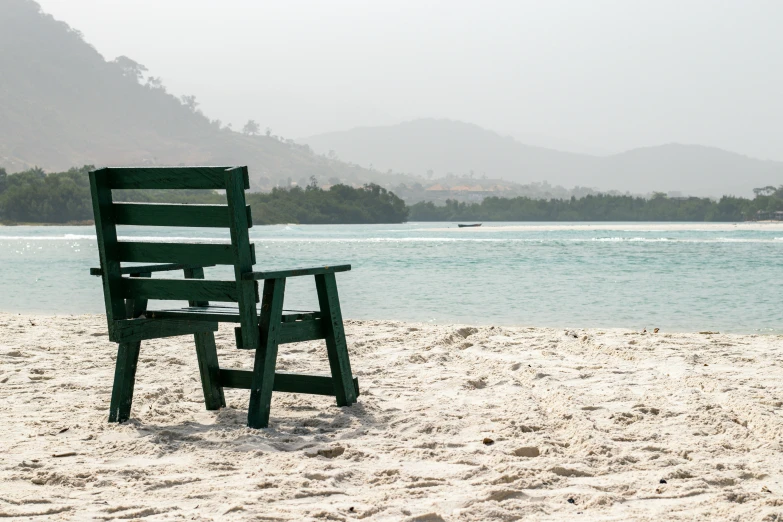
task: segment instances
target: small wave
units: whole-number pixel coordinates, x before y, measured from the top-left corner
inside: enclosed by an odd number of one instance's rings
[[[118,236],[118,240],[122,241],[145,242],[191,242],[226,243],[230,243],[230,238],[198,237],[174,236]]]
[[[67,234],[60,236],[4,236],[0,235],[0,241],[4,240],[15,241],[26,241],[47,240],[45,241],[62,240],[68,241],[75,240],[96,240],[96,235],[83,235]]]
[[[630,238],[626,237],[599,237],[597,238],[591,238],[592,241],[607,242],[654,242],[671,241],[671,238],[655,238],[633,237]],[[586,241],[583,239],[578,239],[572,238],[569,240],[578,241]]]
[[[733,238],[729,237],[695,238],[645,237],[584,237],[580,238],[568,237],[514,237],[508,238],[488,237],[298,237],[266,237],[251,234],[251,241],[258,244],[269,243],[506,243],[556,244],[593,242],[612,243],[680,243],[705,244],[728,243],[765,244],[779,244],[783,237],[767,238]],[[231,242],[227,237],[158,236],[118,236],[120,241],[149,242],[173,242],[226,244]],[[94,235],[65,234],[56,236],[0,236],[0,242],[22,241],[26,242],[45,241],[97,241]]]
[[[559,243],[573,241],[589,241],[585,239],[576,240],[559,238],[471,238],[436,237],[393,238],[377,237],[355,238],[309,238],[251,237],[251,242],[258,243],[273,243],[277,242],[284,243],[423,243],[427,242],[438,243]]]
[[[162,242],[223,242],[227,243],[231,240],[227,238],[212,238],[196,237],[174,236],[118,236],[118,240],[123,241]],[[66,234],[61,236],[0,236],[0,241],[57,241],[96,240],[96,235],[86,235]]]

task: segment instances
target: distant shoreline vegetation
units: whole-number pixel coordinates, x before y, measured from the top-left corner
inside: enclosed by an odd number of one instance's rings
[[[449,200],[442,206],[429,202],[420,202],[410,206],[392,192],[374,184],[356,188],[340,184],[322,190],[313,178],[307,187],[277,188],[267,193],[249,193],[247,199],[252,208],[254,224],[260,225],[294,223],[303,224],[375,224],[411,221],[677,221],[726,222],[762,219],[783,219],[783,186],[754,189],[754,199],[725,196],[716,201],[708,198],[673,198],[657,192],[650,199],[636,196],[599,194],[567,199],[544,199],[487,197],[480,203],[468,203]],[[87,175],[92,166],[85,166],[64,172],[47,174],[42,169],[33,169],[10,175],[0,168],[0,224],[86,224],[93,218]],[[178,191],[118,191],[114,198],[121,201],[184,203],[223,203],[224,196],[211,191],[182,190]]]
[[[314,179],[305,188],[276,189],[267,193],[249,193],[246,198],[252,209],[253,223],[259,225],[292,223],[309,224],[373,224],[406,222],[409,210],[402,199],[378,185],[370,184],[358,188],[337,184],[326,190],[319,188]],[[9,175],[0,168],[0,224],[61,224],[90,222],[93,218],[88,175],[93,166],[85,166],[64,172],[47,174],[39,168]],[[219,204],[225,202],[225,196],[212,191],[196,190],[116,191],[113,198],[118,201]]]
[[[430,202],[420,202],[411,206],[409,216],[412,221],[469,221],[473,222],[490,221],[671,221],[694,222],[732,222],[774,217],[774,211],[783,210],[783,189],[779,195],[759,195],[752,200],[730,196],[725,196],[716,201],[708,198],[670,198],[662,193],[656,193],[650,199],[637,196],[596,194],[579,198],[543,200],[526,197],[505,198],[487,197],[480,203],[467,203],[450,200],[443,206],[437,206]]]

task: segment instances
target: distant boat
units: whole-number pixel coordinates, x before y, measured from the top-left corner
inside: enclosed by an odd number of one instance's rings
[[[459,229],[460,228],[471,227],[479,227],[483,224],[479,223],[475,223],[477,224],[458,224]]]

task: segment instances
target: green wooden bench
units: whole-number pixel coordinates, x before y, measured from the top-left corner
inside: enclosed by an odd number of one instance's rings
[[[102,278],[110,341],[119,343],[109,417],[109,422],[122,422],[129,418],[141,341],[183,335],[194,335],[199,369],[207,410],[215,410],[225,406],[223,387],[250,389],[248,427],[259,428],[268,427],[272,391],[336,396],[337,405],[349,407],[359,396],[358,381],[352,376],[334,273],[350,270],[350,265],[259,272],[252,269],[256,261],[254,247],[249,238],[249,229],[252,225],[250,209],[245,200],[245,190],[250,188],[247,167],[145,167],[141,168],[102,168],[89,174],[101,268],[92,268],[90,273]],[[231,244],[119,241],[117,225],[127,225],[229,228]],[[226,191],[227,205],[201,205],[122,203],[111,200],[114,189],[205,189]],[[275,372],[279,344],[325,339],[331,376],[305,375]],[[235,329],[237,348],[255,350],[253,371],[219,368],[214,334],[220,322],[239,323]],[[283,309],[286,278],[299,276],[314,276],[320,311],[287,313]],[[205,280],[204,268],[216,265],[233,265],[234,277],[230,280]],[[148,309],[148,300],[187,301],[188,306],[156,310]],[[184,279],[152,278],[152,273],[184,271]],[[258,281],[264,282],[258,311]]]

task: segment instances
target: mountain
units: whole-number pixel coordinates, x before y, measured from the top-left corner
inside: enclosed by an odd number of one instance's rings
[[[519,183],[545,182],[568,187],[578,186],[635,193],[668,192],[675,191],[694,196],[718,196],[725,195],[750,196],[754,187],[783,184],[783,163],[758,160],[720,149],[695,145],[670,144],[633,150],[611,156],[598,156],[565,152],[527,145],[472,124],[449,120],[422,119],[391,126],[358,128],[304,138],[296,141],[310,146],[315,152],[329,155],[383,171],[387,169],[419,175],[433,174],[437,179],[448,175],[463,176],[472,172],[477,177],[501,178]]]
[[[578,186],[642,193],[657,191],[679,191],[685,194],[712,196],[730,194],[750,196],[753,187],[781,184],[783,163],[762,161],[714,148],[673,144],[634,150],[608,157],[564,152],[528,145],[471,124],[446,120],[418,120],[387,127],[368,127],[310,137],[297,142],[273,136],[237,133],[201,113],[193,96],[176,97],[167,92],[159,78],[145,77],[146,68],[125,56],[108,61],[74,29],[44,13],[33,0],[0,0],[0,168],[14,172],[38,166],[48,171],[61,171],[86,164],[110,165],[247,164],[250,168],[252,189],[261,190],[291,183],[307,183],[312,175],[323,184],[376,182],[389,186],[422,182],[390,171],[437,178],[469,176],[495,178],[526,184],[542,181],[568,187]],[[226,93],[231,93],[231,79],[226,80]]]
[[[0,11],[0,166],[13,173],[36,165],[48,171],[60,171],[85,164],[106,165],[246,164],[250,167],[252,189],[261,189],[292,182],[307,182],[312,175],[328,184],[338,180],[359,183],[375,180],[379,174],[357,166],[315,155],[305,146],[273,136],[245,135],[223,127],[218,121],[211,121],[199,111],[194,97],[178,98],[168,93],[159,78],[144,78],[145,68],[125,56],[109,62],[84,40],[78,31],[42,12],[38,4],[30,0],[2,0]],[[232,79],[226,79],[226,92],[230,93]]]

